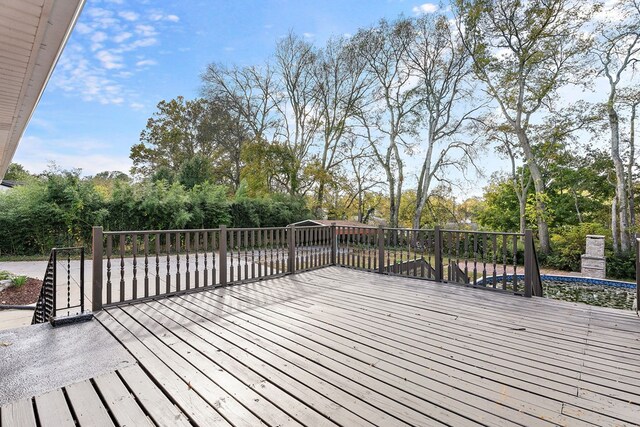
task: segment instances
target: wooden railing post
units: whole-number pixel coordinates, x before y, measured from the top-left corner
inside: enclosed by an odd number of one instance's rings
[[[331,265],[336,265],[337,257],[337,236],[336,223],[332,223],[330,229],[330,233],[331,255]]]
[[[636,308],[635,308],[637,314],[638,312],[638,305],[640,305],[640,238],[636,237],[636,302],[635,300]]]
[[[220,225],[219,251],[219,275],[220,273],[219,281],[220,285],[225,286],[227,283],[227,273],[228,275],[227,266],[227,229],[225,225]]]
[[[288,251],[288,273],[292,274],[295,273],[296,267],[296,247],[295,228],[294,224],[288,227],[287,241]]]
[[[101,226],[94,226],[92,229],[92,311],[97,312],[101,310],[103,305],[102,300],[103,274],[103,230]]]
[[[442,249],[443,251],[442,242],[442,234],[440,226],[434,226],[434,244],[435,266],[434,265],[435,273],[435,279],[438,283],[443,281],[443,264]]]
[[[524,275],[524,297],[531,297],[533,292],[533,281],[534,267],[535,259],[533,251],[533,233],[531,229],[527,229],[524,236],[525,240],[524,255],[524,266],[525,270]]]
[[[385,259],[384,254],[384,247],[385,249],[384,240],[384,229],[382,225],[379,225],[377,234],[378,238],[378,273],[381,274],[385,273],[384,267],[385,269],[384,262]]]

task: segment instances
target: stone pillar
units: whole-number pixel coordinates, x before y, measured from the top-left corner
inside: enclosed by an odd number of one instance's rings
[[[586,235],[586,253],[581,256],[581,273],[583,277],[600,278],[604,279],[606,274],[606,259],[604,255],[605,245],[605,237],[600,235]]]

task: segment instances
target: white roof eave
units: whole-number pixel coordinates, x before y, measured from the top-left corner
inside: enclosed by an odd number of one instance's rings
[[[0,0],[0,180],[3,178],[16,151],[21,138],[38,103],[82,9],[85,0]]]

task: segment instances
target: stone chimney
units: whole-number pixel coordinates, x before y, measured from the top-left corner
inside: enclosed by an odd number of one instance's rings
[[[604,279],[606,274],[606,259],[604,255],[605,247],[605,237],[600,235],[586,235],[586,253],[581,256],[581,273],[583,277],[600,278]]]

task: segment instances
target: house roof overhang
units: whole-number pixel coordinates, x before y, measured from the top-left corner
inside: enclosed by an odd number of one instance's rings
[[[60,55],[83,7],[85,0],[0,0],[0,180],[4,177],[28,123],[38,103]]]

